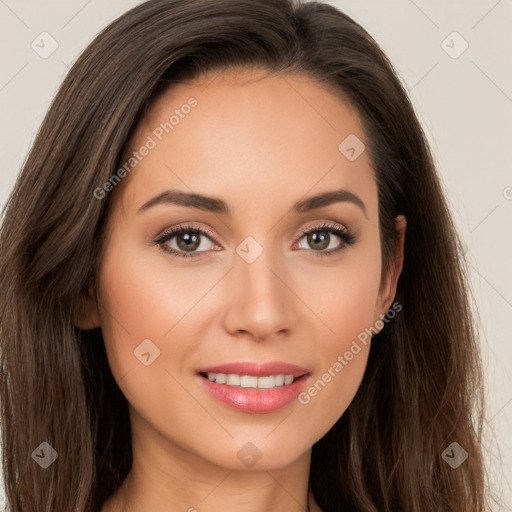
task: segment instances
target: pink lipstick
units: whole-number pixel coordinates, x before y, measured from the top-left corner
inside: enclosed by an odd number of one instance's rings
[[[276,361],[266,363],[248,362],[234,362],[202,368],[196,373],[208,393],[216,399],[237,410],[252,413],[266,413],[275,411],[285,406],[294,400],[304,387],[310,375],[308,370],[297,365]]]

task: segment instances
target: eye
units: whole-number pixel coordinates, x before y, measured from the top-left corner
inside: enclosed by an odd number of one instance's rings
[[[300,241],[304,238],[306,238],[306,243],[313,248],[313,252],[315,256],[329,256],[339,252],[356,243],[356,236],[346,228],[343,226],[327,222],[325,222],[319,225],[302,232],[300,236],[299,244],[299,248],[304,249],[300,245]],[[337,245],[331,246],[332,238],[332,233],[343,242]]]
[[[201,256],[202,253],[211,254],[208,250],[207,244],[204,244],[202,238],[208,238],[211,242],[211,233],[205,230],[189,225],[170,229],[162,234],[155,242],[164,251],[172,254],[178,257],[194,257]],[[174,240],[176,245],[169,243]]]

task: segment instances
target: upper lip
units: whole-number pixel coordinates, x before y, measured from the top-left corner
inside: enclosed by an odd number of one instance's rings
[[[296,365],[279,361],[272,361],[264,363],[260,363],[251,361],[246,362],[231,362],[203,368],[199,369],[197,373],[213,373],[234,374],[256,376],[267,376],[284,374],[285,375],[292,375],[295,377],[299,377],[310,372],[306,369]]]

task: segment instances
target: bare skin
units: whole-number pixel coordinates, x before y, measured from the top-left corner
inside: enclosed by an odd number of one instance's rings
[[[101,326],[112,373],[129,403],[134,465],[122,486],[104,505],[101,512],[213,512],[231,510],[239,512],[322,512],[308,489],[312,445],[329,431],[352,401],[364,375],[370,344],[365,345],[332,377],[333,364],[350,349],[360,333],[375,324],[392,305],[402,264],[405,219],[398,216],[396,226],[402,236],[391,273],[382,277],[377,194],[377,188],[367,151],[351,162],[337,147],[351,133],[367,144],[357,113],[339,98],[305,76],[265,76],[249,71],[204,77],[201,81],[177,85],[153,105],[134,134],[127,156],[142,147],[151,135],[157,143],[120,185],[109,224],[109,236],[100,271],[99,287],[89,298],[89,316],[78,324],[85,329]],[[233,409],[207,394],[197,373],[199,368],[234,361],[274,361],[290,362],[309,370],[307,390],[331,368],[331,380],[305,404],[295,400],[272,413],[251,413]],[[163,202],[139,212],[143,204],[169,189],[203,194],[224,200],[233,212],[232,216]],[[179,257],[164,251],[155,241],[167,228],[190,225],[211,234],[199,234],[198,257]],[[342,200],[307,212],[292,212],[293,203],[326,191],[344,189],[357,196],[364,205]],[[193,96],[198,103],[160,142],[152,132]],[[133,353],[145,338],[159,348],[161,354],[147,367]],[[235,250],[250,235],[264,251],[250,264]],[[244,465],[236,454],[249,442],[262,457],[251,468]],[[326,227],[315,229],[324,222],[348,229],[357,239],[352,245]],[[326,249],[300,233],[310,228],[326,237]],[[163,246],[185,253],[182,234],[166,241]]]

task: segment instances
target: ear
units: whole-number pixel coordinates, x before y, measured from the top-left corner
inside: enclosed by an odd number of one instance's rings
[[[95,297],[94,287],[91,285],[82,300],[82,306],[80,312],[77,314],[74,322],[77,327],[83,330],[89,330],[94,329],[100,326],[99,314],[96,296]]]
[[[394,256],[387,274],[383,280],[380,289],[375,311],[376,320],[381,318],[380,315],[384,315],[390,307],[392,302],[395,297],[398,280],[403,267],[404,255],[405,235],[407,223],[404,215],[398,215],[395,220],[395,228],[398,232],[398,238],[396,243]]]

